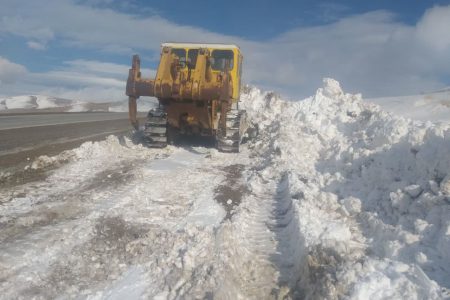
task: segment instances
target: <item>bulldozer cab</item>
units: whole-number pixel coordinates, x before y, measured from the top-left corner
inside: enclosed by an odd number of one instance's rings
[[[207,44],[185,43],[164,43],[161,45],[162,49],[169,48],[171,53],[178,58],[180,71],[185,73],[185,78],[190,78],[189,73],[195,70],[197,65],[197,57],[198,59],[200,49],[207,49],[209,54],[209,62],[213,76],[217,76],[219,73],[228,71],[231,77],[232,87],[232,100],[239,100],[239,95],[241,82],[242,68],[242,63],[243,57],[238,46],[231,44]]]

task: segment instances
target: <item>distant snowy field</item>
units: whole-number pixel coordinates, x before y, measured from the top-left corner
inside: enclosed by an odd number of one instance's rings
[[[63,99],[41,95],[25,95],[27,96],[0,97],[0,113],[15,112],[49,111],[60,112],[83,112],[94,111],[117,112],[128,112],[128,101],[116,102],[94,103],[87,102],[76,100]],[[139,98],[138,105],[138,111],[146,112],[157,105],[156,99],[146,98]]]
[[[61,164],[43,181],[0,191],[0,225],[0,295],[6,299],[39,297],[43,298],[134,299],[423,299],[449,299],[450,284],[450,124],[411,120],[391,113],[362,99],[360,95],[345,94],[336,80],[326,79],[314,96],[298,102],[291,102],[255,88],[248,88],[242,96],[242,105],[259,134],[244,145],[241,154],[228,154],[201,147],[168,147],[164,149],[149,149],[114,136],[100,142],[89,142],[53,157],[41,156],[27,167],[34,170]]]
[[[395,97],[390,97],[366,99],[368,101],[379,105],[384,109],[397,115],[402,116],[416,120],[439,122],[450,122],[450,89],[445,89],[445,90],[419,95]]]

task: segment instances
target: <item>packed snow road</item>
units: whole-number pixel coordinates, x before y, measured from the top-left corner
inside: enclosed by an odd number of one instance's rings
[[[112,136],[101,142],[90,142],[52,157],[44,156],[30,162],[29,169],[48,170],[45,178],[17,186],[6,187],[0,191],[0,297],[7,299],[15,298],[164,299],[343,299],[441,299],[450,297],[450,173],[450,129],[449,125],[415,122],[391,115],[361,100],[360,96],[344,94],[336,81],[328,79],[315,96],[300,102],[286,102],[273,95],[250,88],[241,98],[254,126],[258,126],[258,135],[246,143],[239,154],[218,153],[215,149],[199,147],[169,147],[165,149],[147,149],[126,139]]]

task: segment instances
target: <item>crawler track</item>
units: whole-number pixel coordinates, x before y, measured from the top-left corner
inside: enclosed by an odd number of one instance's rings
[[[145,142],[149,147],[162,148],[167,146],[167,115],[161,107],[157,109],[153,109],[148,113],[148,117],[145,124],[144,131]]]
[[[243,135],[246,131],[247,117],[245,110],[231,109],[226,116],[226,131],[224,132],[219,131],[217,139],[217,147],[219,151],[225,152],[229,152],[238,153],[240,149],[240,145],[242,140]]]

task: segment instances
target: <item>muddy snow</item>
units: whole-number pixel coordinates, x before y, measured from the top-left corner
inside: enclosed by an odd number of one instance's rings
[[[149,149],[112,135],[102,142],[90,142],[52,157],[42,157],[30,163],[29,168],[37,170],[54,166],[46,178],[0,189],[0,297],[4,299],[88,298],[92,299],[450,299],[450,126],[443,123],[413,121],[390,114],[354,95],[344,93],[336,80],[324,79],[324,85],[314,96],[299,102],[289,102],[255,88],[248,88],[242,97],[242,107],[246,109],[257,136],[246,142],[240,154],[224,154],[211,148],[170,146],[164,149]]]

